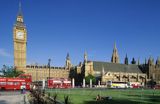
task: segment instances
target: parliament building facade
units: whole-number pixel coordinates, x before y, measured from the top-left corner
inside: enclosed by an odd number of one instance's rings
[[[47,78],[51,77],[62,78],[74,78],[76,83],[82,83],[83,79],[84,78],[90,74],[96,77],[97,81],[101,81],[101,83],[105,83],[107,81],[124,82],[138,82],[142,84],[144,84],[148,81],[152,79],[156,81],[158,83],[160,83],[160,58],[157,58],[156,63],[154,63],[154,59],[151,57],[142,64],[140,64],[138,60],[137,64],[133,58],[132,63],[133,64],[129,64],[127,54],[126,56],[123,64],[119,62],[119,58],[118,51],[115,43],[114,47],[113,52],[111,59],[111,62],[107,62],[97,61],[88,60],[86,51],[84,54],[84,61],[79,64],[80,65],[73,66],[70,59],[69,52],[67,55],[66,60],[66,64],[62,67],[58,67],[47,65],[42,66],[36,65],[26,65],[26,61],[27,55],[26,57],[27,47],[27,30],[25,25],[24,22],[22,12],[20,7],[19,10],[17,17],[16,22],[13,28],[13,33],[14,53],[14,67],[18,70],[23,71],[27,74],[33,75],[32,76],[32,80],[35,81],[40,81],[44,79],[47,80]]]

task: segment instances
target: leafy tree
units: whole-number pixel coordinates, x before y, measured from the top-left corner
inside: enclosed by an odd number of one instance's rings
[[[136,62],[134,58],[132,58],[131,64],[136,64]]]
[[[90,84],[90,79],[92,79],[92,84],[96,84],[96,79],[93,75],[89,74],[89,75],[85,77],[86,84]]]
[[[18,75],[25,73],[22,71],[15,70],[17,69],[15,68],[3,65],[2,72],[3,72],[3,76],[6,77],[15,77],[20,76]]]
[[[152,89],[153,88],[154,88],[156,84],[155,80],[154,80],[152,76],[151,79],[149,82],[149,83]]]
[[[72,78],[70,79],[75,78],[76,74],[76,70],[72,68],[71,69],[69,74],[69,78]]]

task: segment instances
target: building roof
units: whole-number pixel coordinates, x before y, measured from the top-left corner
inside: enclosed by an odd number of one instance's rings
[[[142,73],[142,72],[138,66],[138,65],[133,64],[125,65],[126,64],[113,63],[105,62],[93,61],[93,69],[96,71],[102,71],[103,67],[104,69],[104,71],[107,72],[107,71],[114,72],[121,72],[136,73]]]

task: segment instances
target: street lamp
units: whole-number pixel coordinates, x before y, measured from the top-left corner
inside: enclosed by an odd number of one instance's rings
[[[49,73],[49,80],[50,78],[50,65],[51,59],[48,59],[48,63]]]

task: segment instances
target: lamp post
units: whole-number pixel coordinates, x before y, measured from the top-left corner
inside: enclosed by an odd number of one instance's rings
[[[50,65],[51,59],[48,59],[48,63],[49,73],[49,80],[50,78]]]
[[[36,82],[38,78],[37,77],[37,69],[35,69],[36,71]]]

